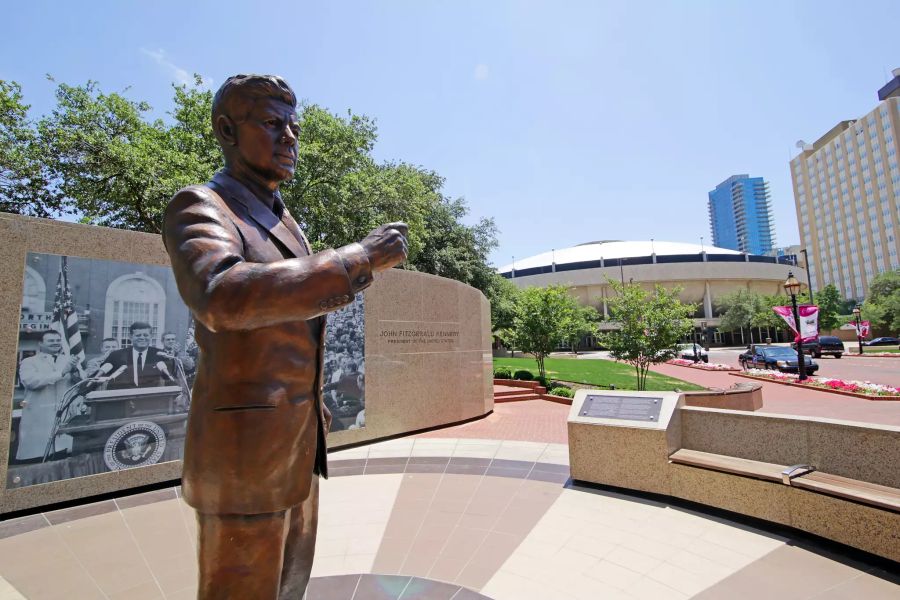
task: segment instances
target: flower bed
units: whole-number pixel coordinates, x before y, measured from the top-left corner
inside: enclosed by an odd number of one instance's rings
[[[800,382],[798,375],[767,370],[757,369],[749,369],[745,372],[737,375],[756,379],[772,381],[783,384],[804,387],[811,387],[840,394],[874,400],[900,400],[900,388],[864,381],[844,380],[822,377],[809,377],[804,382]]]
[[[696,362],[689,360],[676,358],[666,361],[667,364],[710,371],[739,371],[739,368],[728,365],[717,363],[710,363]]]

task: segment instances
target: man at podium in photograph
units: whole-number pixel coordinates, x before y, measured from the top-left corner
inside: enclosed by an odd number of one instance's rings
[[[195,338],[200,350],[185,443],[182,487],[185,501],[197,510],[199,529],[199,600],[239,598],[266,600],[302,599],[310,576],[316,539],[319,476],[327,474],[325,434],[331,417],[322,402],[322,359],[326,314],[353,303],[355,294],[369,286],[376,274],[406,260],[406,224],[396,222],[378,227],[360,242],[315,253],[280,196],[279,184],[294,177],[299,152],[297,98],[285,81],[277,76],[241,75],[228,78],[212,100],[212,128],[223,151],[225,167],[206,184],[187,187],[176,194],[165,212],[163,236],[180,294],[196,320]]]
[[[111,352],[97,374],[110,378],[107,390],[154,387],[165,385],[174,385],[174,378],[166,364],[166,358],[159,349],[151,346],[152,336],[152,328],[150,324],[142,322],[133,322],[129,328],[132,346]]]

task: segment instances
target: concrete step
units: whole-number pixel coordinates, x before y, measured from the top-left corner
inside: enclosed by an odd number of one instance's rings
[[[494,379],[494,385],[502,385],[510,387],[527,388],[534,388],[538,386],[538,382],[536,381],[508,380],[504,379]]]
[[[526,393],[532,393],[530,388],[518,388],[513,390],[495,391],[494,394],[495,397],[512,396],[520,395]]]
[[[495,396],[494,399],[495,403],[512,402],[518,401],[533,400],[541,399],[541,395],[534,393],[523,392],[525,393],[513,395]]]
[[[546,389],[540,385],[533,388],[524,388],[510,389],[494,392],[494,397],[496,398],[508,396],[516,396],[524,394],[538,395],[546,393]]]

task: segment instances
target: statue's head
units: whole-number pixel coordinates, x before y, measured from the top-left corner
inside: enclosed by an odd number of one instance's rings
[[[249,175],[268,183],[277,183],[292,177],[296,166],[298,151],[299,124],[296,112],[297,100],[290,86],[279,76],[267,75],[237,75],[227,79],[215,94],[212,106],[212,123],[214,132],[225,156],[226,167],[240,175]]]

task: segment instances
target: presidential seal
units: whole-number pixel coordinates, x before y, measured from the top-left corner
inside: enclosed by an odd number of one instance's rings
[[[164,430],[155,423],[147,421],[137,421],[125,425],[114,431],[107,441],[104,448],[104,461],[108,468],[113,471],[155,464],[161,459],[166,446],[166,439]]]

